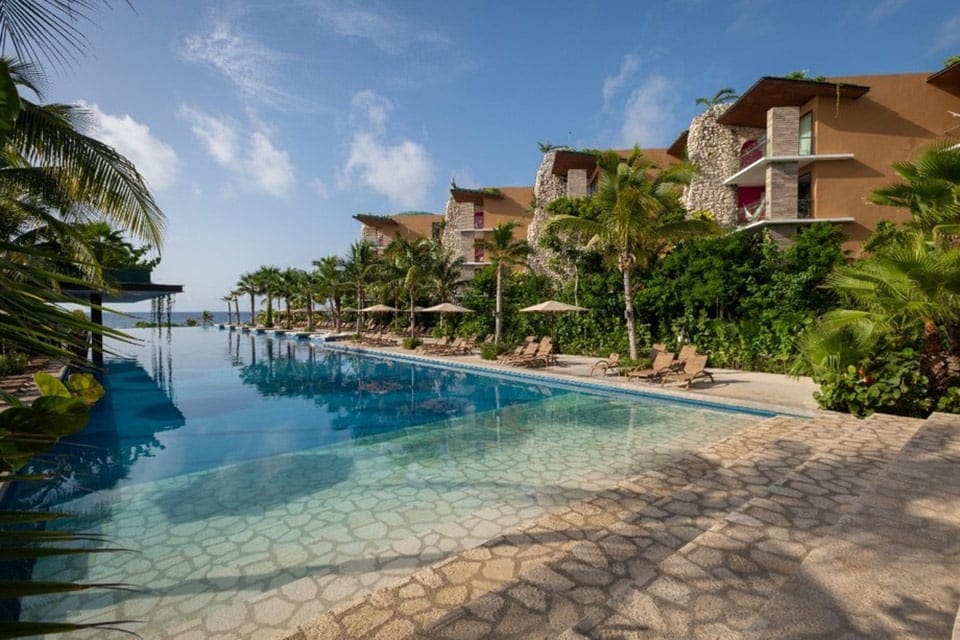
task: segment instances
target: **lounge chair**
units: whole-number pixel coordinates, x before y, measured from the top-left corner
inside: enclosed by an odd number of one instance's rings
[[[681,347],[676,359],[672,366],[672,371],[677,372],[682,371],[687,361],[692,357],[697,356],[696,347],[688,344]]]
[[[417,352],[419,353],[428,354],[444,350],[450,343],[450,337],[442,337],[437,343],[425,344],[420,347]]]
[[[602,370],[604,376],[608,375],[611,371],[615,372],[619,372],[619,365],[620,353],[613,352],[606,360],[600,360],[593,364],[590,371],[591,377],[598,370]]]
[[[708,355],[696,355],[688,358],[682,371],[661,376],[660,381],[662,385],[668,382],[680,382],[684,387],[689,388],[690,384],[697,379],[702,378],[709,378],[712,384],[714,380],[712,373],[706,370]]]
[[[505,354],[498,359],[498,363],[505,364],[510,364],[515,360],[533,357],[541,345],[537,342],[530,342],[523,345],[519,346],[513,354]]]
[[[627,372],[628,379],[658,380],[670,372],[671,367],[675,357],[673,353],[664,351],[657,353],[650,368],[639,368]]]
[[[554,346],[551,339],[545,338],[540,342],[536,351],[533,355],[526,357],[521,357],[510,360],[508,363],[514,366],[536,367],[541,366],[546,366],[556,363],[556,358],[553,354],[553,350]]]

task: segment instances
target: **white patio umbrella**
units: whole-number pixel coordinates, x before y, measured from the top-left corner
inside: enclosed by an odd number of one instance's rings
[[[388,305],[380,304],[376,304],[360,309],[361,312],[378,313],[383,313],[396,312],[400,310]]]
[[[579,312],[586,311],[590,309],[553,300],[548,300],[522,309],[519,312],[529,313],[533,313],[537,312],[542,313]]]
[[[444,302],[433,306],[421,309],[422,312],[441,313],[441,323],[443,323],[447,314],[454,313],[474,313],[473,310],[448,302]],[[444,326],[441,326],[441,330],[443,330]]]
[[[553,300],[549,300],[521,309],[520,312],[527,313],[548,313],[552,314],[568,312],[576,312],[587,311],[590,309]]]

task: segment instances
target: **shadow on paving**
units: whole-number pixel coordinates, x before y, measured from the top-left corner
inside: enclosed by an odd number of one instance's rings
[[[337,484],[349,478],[354,465],[353,458],[324,453],[311,455],[307,465],[299,455],[283,455],[246,462],[209,473],[199,474],[181,488],[167,491],[155,501],[170,521],[177,524],[200,521],[219,516],[259,514],[291,500]]]

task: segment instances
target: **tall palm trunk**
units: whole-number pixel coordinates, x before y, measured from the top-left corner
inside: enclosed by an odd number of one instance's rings
[[[292,325],[291,308],[290,304],[290,300],[289,296],[284,298],[285,302],[286,310],[285,316],[286,320],[286,324],[285,329],[291,329]]]
[[[314,328],[313,309],[313,303],[312,296],[308,294],[306,297],[306,305],[307,315],[308,331],[313,332]]]
[[[227,304],[228,317],[227,322],[228,324],[232,324],[232,307],[229,300],[228,299]]]
[[[498,265],[496,275],[496,289],[495,312],[495,344],[499,344],[501,340],[502,320],[502,265]]]
[[[415,337],[415,313],[414,309],[415,297],[412,290],[410,293],[410,334],[411,338]]]
[[[250,294],[250,318],[249,323],[252,327],[255,323],[255,294],[251,292]]]
[[[362,287],[357,287],[357,309],[356,332],[357,336],[361,333],[362,313],[360,310],[363,306],[362,295],[363,297],[363,291]]]
[[[342,306],[341,299],[338,297],[334,298],[335,314],[335,329],[338,334],[341,330],[342,326]]]
[[[625,299],[624,316],[626,321],[629,344],[630,359],[634,361],[638,359],[638,352],[636,338],[635,320],[633,302],[631,293],[632,289],[631,278],[631,273],[629,267],[622,270],[623,276],[624,293]]]
[[[266,298],[267,306],[266,311],[265,326],[269,328],[273,326],[273,311],[272,304],[273,300],[271,292],[268,290],[266,293]]]
[[[238,297],[234,297],[233,300],[235,311],[236,324],[241,324],[239,306],[239,301]]]

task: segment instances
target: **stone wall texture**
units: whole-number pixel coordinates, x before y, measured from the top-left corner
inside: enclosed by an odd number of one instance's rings
[[[470,225],[472,228],[473,205],[469,203],[463,204],[457,203],[451,195],[446,204],[444,214],[444,227],[441,236],[441,245],[456,256],[461,256],[466,255],[464,251],[463,240],[464,235],[460,231],[464,224],[465,207],[469,207]]]
[[[550,266],[552,252],[539,246],[539,240],[545,223],[549,214],[545,206],[554,200],[567,196],[567,185],[565,180],[553,174],[553,165],[557,150],[552,150],[545,153],[537,172],[534,187],[534,196],[536,204],[532,218],[527,231],[527,239],[533,250],[529,262],[532,269],[538,273],[545,273],[556,277],[560,275],[553,272]]]
[[[723,181],[738,171],[740,150],[744,143],[750,140],[758,139],[764,135],[764,130],[759,128],[733,127],[720,124],[717,120],[729,105],[716,105],[693,119],[690,125],[687,142],[688,157],[699,169],[697,175],[684,191],[681,201],[688,212],[711,210],[720,226],[731,227],[736,226],[737,187],[723,185]]]

